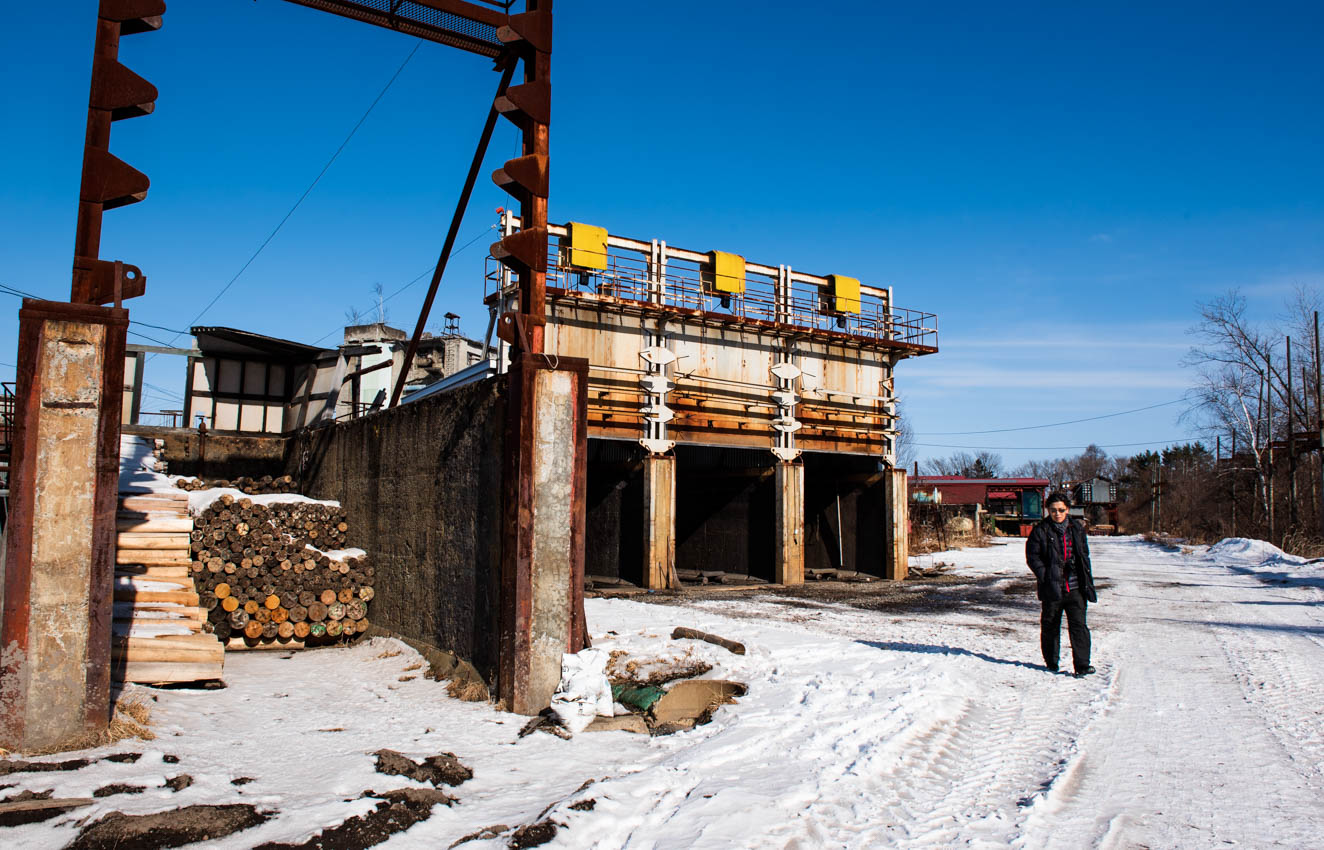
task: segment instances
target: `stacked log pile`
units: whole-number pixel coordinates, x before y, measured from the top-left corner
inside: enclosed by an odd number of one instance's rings
[[[198,478],[176,480],[175,486],[186,491],[198,491],[215,488],[225,488],[236,489],[250,495],[279,494],[291,494],[297,492],[297,486],[293,478],[287,475],[275,477],[266,475],[258,478],[243,476],[233,479],[212,479],[206,480]]]
[[[224,647],[211,635],[204,633],[205,613],[189,571],[192,524],[185,494],[166,492],[121,494],[113,597],[112,658],[116,678],[126,682],[157,683],[220,679],[222,672]]]
[[[336,552],[346,544],[348,523],[342,507],[314,502],[279,502],[264,504],[224,494],[197,515],[190,545],[192,556],[189,566],[207,611],[205,628],[234,648],[267,644],[324,643],[350,637],[367,629],[367,604],[372,600],[375,570],[362,555],[342,557]]]

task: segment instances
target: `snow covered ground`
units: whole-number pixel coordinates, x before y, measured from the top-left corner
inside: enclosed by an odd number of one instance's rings
[[[250,802],[275,815],[263,825],[206,844],[213,848],[248,848],[266,841],[299,841],[374,806],[361,792],[411,786],[411,780],[374,773],[372,752],[388,746],[416,759],[446,751],[474,769],[474,778],[452,790],[459,800],[378,847],[441,847],[491,825],[512,829],[546,817],[562,825],[548,848],[1064,847],[1324,847],[1324,569],[1254,541],[1227,541],[1212,549],[1163,548],[1131,538],[1091,539],[1101,601],[1090,610],[1098,674],[1081,680],[1044,671],[1037,650],[1037,612],[1020,542],[913,559],[917,567],[944,560],[964,580],[933,583],[922,606],[761,594],[718,599],[698,595],[677,606],[592,598],[586,605],[595,645],[644,658],[686,654],[715,664],[708,676],[746,682],[750,693],[695,730],[652,739],[624,732],[583,733],[568,741],[543,733],[516,738],[524,719],[447,697],[444,685],[421,677],[421,658],[398,642],[375,640],[340,650],[235,653],[227,657],[225,691],[153,690],[155,742],[128,742],[90,753],[142,751],[134,764],[100,762],[76,771],[1,776],[0,798],[28,789],[77,798],[113,782],[146,787],[142,794],[116,794],[48,822],[0,830],[0,846],[64,847],[83,823],[110,811],[145,813],[196,803]],[[737,657],[716,646],[668,638],[679,624],[744,642],[749,654]],[[178,793],[161,786],[178,773],[195,780]],[[504,837],[470,841],[463,848],[504,848]]]

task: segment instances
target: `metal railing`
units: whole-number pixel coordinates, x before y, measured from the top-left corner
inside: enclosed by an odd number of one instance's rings
[[[16,398],[15,394],[16,382],[0,382],[0,459],[7,462],[10,456],[14,433]]]
[[[605,270],[587,270],[570,265],[566,260],[567,250],[550,240],[546,286],[611,299],[731,316],[734,320],[749,319],[821,331],[832,331],[875,340],[937,347],[937,316],[931,313],[890,306],[888,299],[869,292],[861,292],[858,313],[833,309],[832,296],[817,284],[791,279],[790,288],[779,293],[780,285],[772,275],[747,270],[743,293],[721,293],[705,285],[703,264],[697,261],[668,256],[662,275],[653,275],[649,258],[638,251],[609,248]],[[486,268],[486,296],[497,292],[503,283],[502,266],[489,255]]]

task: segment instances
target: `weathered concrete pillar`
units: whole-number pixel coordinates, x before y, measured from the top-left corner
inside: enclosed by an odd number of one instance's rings
[[[584,542],[587,468],[587,359],[524,354],[514,359],[509,376],[508,412],[506,417],[502,562],[500,588],[501,625],[498,694],[509,711],[532,715],[548,706],[560,680],[562,654],[581,650],[586,644],[583,599]]]
[[[885,556],[885,578],[898,581],[906,579],[908,572],[908,505],[907,476],[904,468],[898,469],[884,470],[886,525]]]
[[[643,572],[644,586],[648,589],[670,589],[675,571],[675,456],[651,455],[644,457],[643,476],[643,549],[644,565]]]
[[[6,545],[4,606],[0,632],[0,745],[19,750],[58,747],[84,733],[105,728],[109,718],[110,651],[120,423],[127,310],[25,299],[20,314],[15,435],[10,480],[10,514]]]
[[[775,549],[774,580],[778,584],[795,585],[804,583],[804,465],[780,460],[775,466],[776,510],[774,534],[776,538]]]

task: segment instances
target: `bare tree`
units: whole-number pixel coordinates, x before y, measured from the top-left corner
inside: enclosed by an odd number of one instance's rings
[[[981,450],[976,453],[965,451],[957,452],[946,458],[936,458],[928,460],[925,465],[928,473],[941,475],[953,475],[974,478],[1000,478],[1004,473],[1003,461],[1000,455],[988,450]]]

